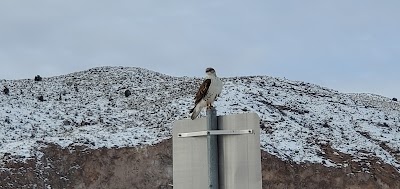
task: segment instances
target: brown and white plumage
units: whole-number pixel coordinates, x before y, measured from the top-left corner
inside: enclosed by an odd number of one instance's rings
[[[205,79],[198,90],[194,99],[195,99],[195,107],[189,112],[192,113],[191,118],[193,120],[197,118],[201,111],[204,107],[212,107],[212,104],[220,94],[222,91],[222,81],[218,78],[214,69],[212,68],[207,68],[206,71],[206,77]]]

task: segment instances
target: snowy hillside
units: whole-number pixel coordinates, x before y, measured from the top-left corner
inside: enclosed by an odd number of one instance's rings
[[[76,145],[83,145],[94,149],[104,147],[110,148],[154,144],[171,137],[172,125],[175,120],[189,117],[188,109],[192,107],[193,95],[200,84],[202,78],[173,77],[139,68],[113,67],[101,67],[57,77],[45,78],[41,82],[32,79],[20,80],[0,80],[0,158],[13,157],[24,159],[39,155],[36,149],[49,142],[65,147]],[[351,156],[352,162],[365,162],[362,171],[368,172],[369,161],[373,160],[377,163],[385,163],[395,167],[400,173],[400,104],[387,98],[370,94],[345,94],[312,84],[265,76],[254,76],[250,77],[224,78],[224,93],[215,104],[220,115],[248,112],[256,112],[262,119],[261,149],[282,159],[298,163],[310,162],[335,167],[345,167],[352,163],[337,161],[342,154]],[[10,90],[8,95],[2,93],[4,85]],[[131,95],[126,98],[125,91],[130,90]]]

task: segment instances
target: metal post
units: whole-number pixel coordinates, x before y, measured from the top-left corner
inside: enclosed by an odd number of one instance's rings
[[[208,161],[209,185],[209,189],[218,189],[219,187],[219,168],[218,161],[219,163],[218,148],[218,140],[217,135],[212,135],[208,134],[207,137],[207,141]],[[216,110],[213,106],[212,108],[207,109],[207,129],[208,131],[213,130],[217,130],[218,128],[218,124]]]

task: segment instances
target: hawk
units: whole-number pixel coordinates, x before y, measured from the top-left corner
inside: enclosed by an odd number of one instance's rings
[[[194,99],[195,99],[195,107],[189,111],[192,113],[191,118],[193,120],[197,118],[201,111],[204,107],[211,108],[213,103],[220,94],[222,91],[223,86],[222,81],[218,78],[214,69],[212,68],[207,68],[206,71],[206,75],[205,79],[198,90]]]

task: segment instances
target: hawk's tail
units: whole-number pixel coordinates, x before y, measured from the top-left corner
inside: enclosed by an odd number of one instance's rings
[[[199,108],[194,107],[196,108],[191,109],[190,112],[191,114],[192,112],[191,118],[192,120],[196,119],[200,112],[201,111],[197,109]]]

